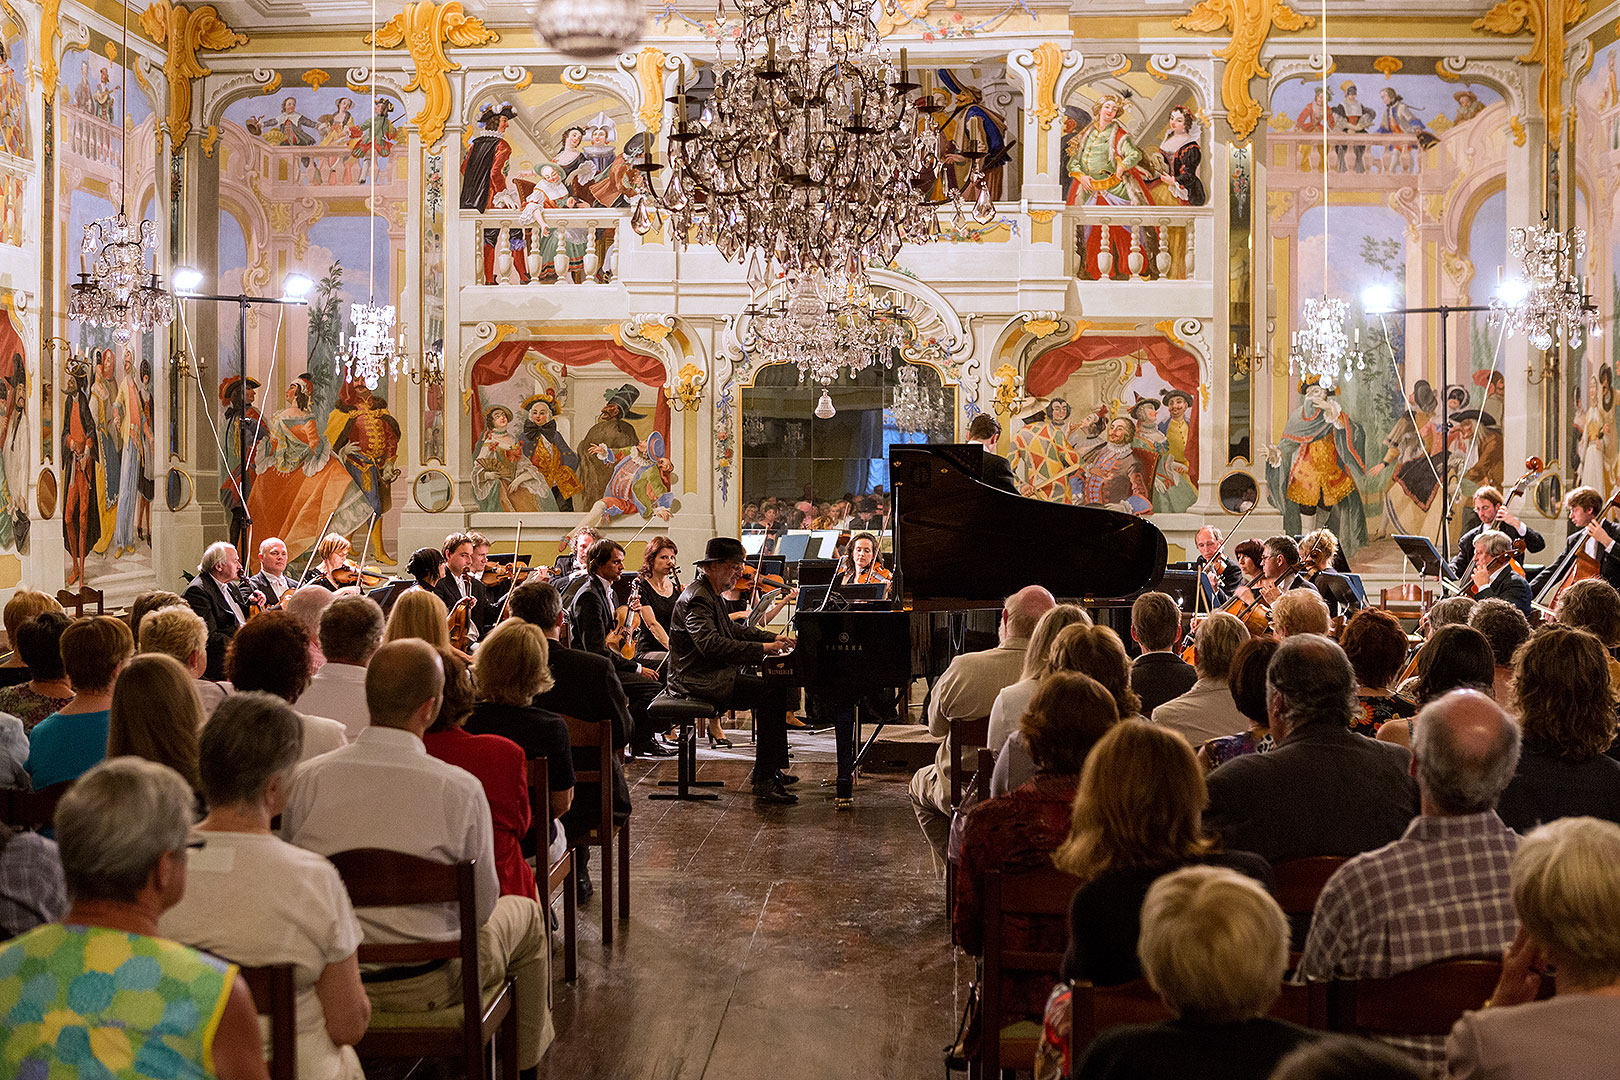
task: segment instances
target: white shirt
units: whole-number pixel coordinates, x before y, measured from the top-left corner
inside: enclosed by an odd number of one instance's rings
[[[338,872],[325,858],[266,834],[199,832],[206,846],[189,852],[185,895],[179,904],[162,915],[158,928],[163,936],[249,966],[292,962],[297,996],[298,1075],[309,1080],[333,1080],[344,1072],[354,1050],[335,1046],[326,1031],[324,1013],[314,986],[328,965],[342,961],[354,953],[361,939],[360,926]]]
[[[277,597],[279,597],[289,589],[289,582],[285,574],[279,575],[272,575],[264,571],[264,578],[273,588]]]
[[[1039,679],[1031,678],[1021,680],[1002,690],[997,696],[990,712],[987,746],[994,748],[1002,746],[1008,737],[1020,729],[1021,720],[1034,696],[1039,684]]]
[[[239,604],[232,589],[227,588],[225,584],[210,574],[209,576],[237,619],[238,627],[246,623],[247,616]]]
[[[492,914],[499,891],[494,860],[491,812],[481,782],[470,773],[429,756],[421,739],[409,731],[369,725],[353,744],[300,765],[294,774],[281,827],[284,839],[324,855],[360,848],[383,848],[445,862],[475,858],[478,922],[481,926]],[[363,909],[359,918],[368,942],[443,941],[460,936],[455,905]]]
[[[344,726],[348,739],[353,742],[370,723],[365,694],[365,682],[366,670],[364,666],[330,660],[315,673],[308,686],[294,704],[299,711],[337,720]]]
[[[335,720],[298,711],[303,731],[303,746],[300,761],[305,761],[348,745],[350,741],[343,724]]]

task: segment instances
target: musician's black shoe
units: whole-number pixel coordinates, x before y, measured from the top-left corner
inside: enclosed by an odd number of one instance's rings
[[[579,858],[580,851],[576,850],[575,877],[576,899],[581,902],[588,900],[593,894],[594,890],[588,869],[588,864]]]
[[[777,770],[775,777],[777,781],[785,787],[791,786],[799,782],[799,777],[795,775],[787,773],[781,770]]]
[[[773,780],[763,783],[756,783],[752,785],[752,792],[756,801],[781,805],[789,805],[794,804],[798,801],[797,796],[789,792],[779,781]]]
[[[632,752],[635,758],[665,758],[675,756],[677,751],[655,740],[651,742],[633,747]]]

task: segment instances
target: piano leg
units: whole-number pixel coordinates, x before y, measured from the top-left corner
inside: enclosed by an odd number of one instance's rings
[[[853,806],[853,789],[856,760],[855,744],[858,734],[856,723],[858,706],[852,705],[829,706],[822,719],[830,720],[834,729],[837,760],[837,772],[835,794],[835,808],[846,809]]]

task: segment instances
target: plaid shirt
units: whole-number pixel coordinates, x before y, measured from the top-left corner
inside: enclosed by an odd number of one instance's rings
[[[1519,839],[1493,811],[1457,817],[1418,816],[1399,840],[1348,860],[1329,880],[1318,899],[1298,974],[1313,979],[1388,977],[1448,958],[1485,955],[1499,956],[1516,935],[1517,919],[1512,901],[1508,867]],[[1428,1038],[1391,1038],[1387,1041],[1433,1065],[1444,1062],[1444,1036]]]
[[[63,873],[54,841],[32,833],[19,832],[0,842],[0,940],[6,940],[40,924],[60,919],[68,907]]]

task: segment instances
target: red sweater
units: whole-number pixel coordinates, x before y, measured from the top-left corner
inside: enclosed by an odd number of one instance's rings
[[[484,789],[492,813],[494,855],[501,894],[537,898],[536,880],[521,851],[521,840],[532,828],[532,811],[527,784],[525,752],[514,742],[501,736],[470,734],[461,728],[426,734],[423,740],[429,754],[440,760],[464,769],[478,778]]]

